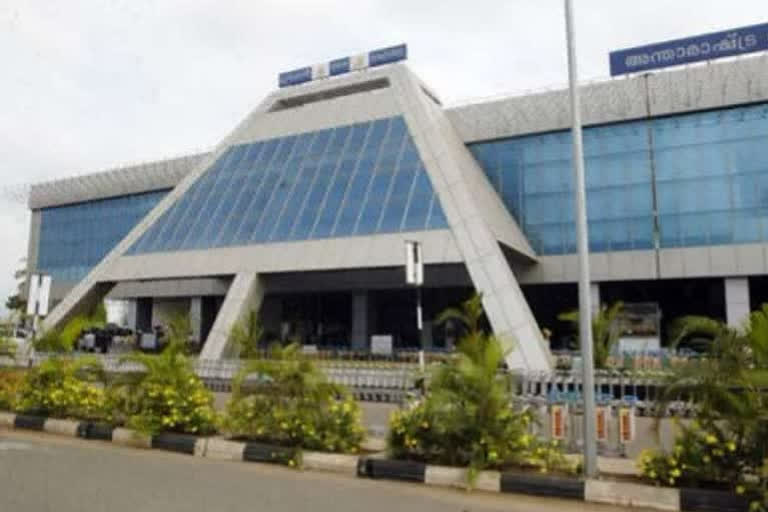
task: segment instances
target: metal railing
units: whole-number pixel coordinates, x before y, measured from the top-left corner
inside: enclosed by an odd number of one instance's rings
[[[418,391],[418,382],[422,377],[417,365],[390,361],[330,360],[318,359],[314,361],[331,382],[347,387],[358,399],[376,401],[400,402]],[[597,370],[595,374],[596,401],[600,405],[623,406],[634,406],[640,415],[648,415],[656,407],[666,379],[669,373],[662,371],[644,371],[626,372],[606,370]],[[583,386],[580,371],[556,371],[552,372],[515,372],[514,376],[516,401],[537,407],[555,404],[567,404],[575,408],[581,407]],[[213,392],[231,392],[232,381],[246,362],[238,359],[211,360],[191,357],[195,372]],[[66,356],[71,358],[90,357],[98,358],[108,373],[140,372],[144,370],[143,365],[133,362],[121,362],[122,355],[74,353]],[[34,367],[54,354],[38,353],[31,356],[20,357],[16,359],[0,358],[0,366]],[[668,405],[665,415],[686,416],[692,412],[694,406],[689,403],[675,402]]]
[[[387,364],[378,362],[345,361],[335,360],[333,361],[316,361],[317,365],[326,375],[331,382],[347,387],[358,399],[372,401],[401,402],[416,389],[416,380],[418,376],[418,367],[410,364]],[[195,358],[191,359],[195,372],[212,392],[231,392],[233,380],[247,362],[237,359],[224,359],[216,360]],[[88,357],[98,359],[108,373],[124,373],[145,371],[143,365],[134,362],[122,361],[122,355],[74,353],[66,356],[74,359]],[[33,367],[55,355],[46,353],[36,353],[29,356],[13,359],[0,357],[0,366]]]
[[[606,370],[595,370],[595,395],[597,404],[616,407],[627,406],[634,407],[640,416],[660,413],[665,416],[688,416],[693,413],[694,404],[683,401],[673,401],[667,404],[664,411],[658,410],[662,393],[670,373],[663,371],[644,371],[626,372]],[[516,399],[534,405],[566,404],[575,408],[581,407],[583,386],[580,372],[568,371],[560,371],[548,373],[518,373]]]

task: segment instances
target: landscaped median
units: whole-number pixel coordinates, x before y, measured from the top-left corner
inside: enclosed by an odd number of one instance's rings
[[[338,473],[365,478],[394,480],[461,489],[468,489],[468,469],[383,458],[379,455],[353,455],[302,450],[299,454],[295,449],[263,443],[235,441],[221,438],[168,433],[150,436],[131,430],[90,422],[82,422],[0,412],[0,428],[39,431],[56,435],[109,442],[135,448],[164,450],[192,456],[220,460],[279,464],[290,466],[293,459],[296,468]],[[480,471],[474,477],[473,489],[478,491],[536,495],[575,499],[589,502],[651,508],[665,511],[740,512],[749,510],[749,499],[726,492],[692,489],[664,488],[635,483],[606,480],[584,480],[579,478],[514,472]]]
[[[183,350],[184,328],[171,329],[171,342],[160,355],[133,354],[125,357],[145,369],[130,375],[108,376],[96,361],[53,358],[21,374],[0,372],[0,408],[16,412],[0,414],[0,426],[106,441],[140,448],[157,449],[206,458],[285,465],[294,468],[339,472],[374,479],[386,479],[492,492],[518,493],[669,510],[755,512],[763,508],[757,490],[767,479],[753,479],[758,461],[750,445],[763,438],[762,421],[759,429],[735,431],[751,434],[740,440],[718,429],[719,422],[710,417],[704,429],[690,430],[671,453],[646,454],[639,460],[646,486],[639,479],[585,480],[579,477],[579,462],[566,456],[559,441],[547,441],[532,434],[537,420],[534,410],[514,404],[511,375],[498,372],[505,355],[500,342],[479,329],[482,311],[479,296],[466,302],[462,311],[450,310],[440,317],[456,317],[468,327],[454,354],[432,370],[425,395],[392,414],[386,452],[366,453],[360,408],[346,389],[332,383],[295,345],[270,347],[269,358],[248,361],[234,381],[232,396],[222,415],[212,410],[213,395],[200,382]],[[702,481],[723,485],[719,492]],[[768,341],[768,315],[765,326]]]

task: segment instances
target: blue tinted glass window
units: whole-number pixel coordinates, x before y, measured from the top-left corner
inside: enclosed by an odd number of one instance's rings
[[[470,147],[509,211],[522,227],[533,247],[539,254],[561,254],[575,251],[575,227],[573,219],[573,185],[571,161],[571,132],[557,132],[477,144]],[[585,129],[584,134],[590,249],[594,252],[653,248],[653,195],[647,130],[642,122]]]
[[[768,198],[768,105],[756,105],[588,128],[584,131],[590,248],[595,252],[654,248],[656,224],[660,248],[766,241]],[[518,221],[537,252],[544,254],[561,254],[575,251],[569,131],[471,144],[470,149],[510,212]],[[654,192],[658,214],[654,216]]]
[[[394,117],[230,147],[147,231],[131,249],[131,253],[207,248],[284,241],[393,232],[404,230],[441,229],[448,226],[403,117]]]
[[[767,197],[764,182],[768,173],[768,146],[764,143],[768,135],[768,105],[757,105],[726,110],[689,114],[651,121],[656,159],[656,187],[659,207],[660,247],[675,247],[757,242],[765,240],[766,212],[762,204]]]
[[[167,194],[165,190],[41,209],[41,219],[37,266],[39,272],[50,274],[55,281],[77,281],[81,279],[114,248],[143,217]]]
[[[347,143],[339,161],[334,177],[321,206],[311,238],[322,238],[330,236],[333,229],[338,212],[343,200],[346,189],[352,177],[355,173],[358,155],[365,142],[368,131],[371,123],[361,123],[352,126],[349,134]]]

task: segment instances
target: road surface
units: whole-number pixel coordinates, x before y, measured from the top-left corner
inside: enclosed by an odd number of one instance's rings
[[[0,511],[27,512],[236,512],[244,511],[381,512],[417,511],[421,512],[454,511],[460,512],[617,511],[626,509],[553,499],[511,495],[502,495],[434,488],[422,485],[370,480],[318,472],[301,472],[278,466],[210,460],[172,453],[124,448],[105,443],[64,438],[33,433],[0,431]]]

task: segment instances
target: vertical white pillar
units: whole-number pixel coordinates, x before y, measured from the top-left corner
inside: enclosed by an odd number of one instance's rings
[[[430,350],[433,346],[433,322],[428,320],[423,322],[423,328],[421,332],[421,346],[426,350]]]
[[[131,329],[136,330],[137,328],[137,299],[128,299],[126,309],[126,326]]]
[[[202,297],[193,297],[190,299],[189,320],[192,336],[192,337],[198,344],[201,340],[202,324]]]
[[[750,308],[749,285],[748,278],[725,278],[725,297],[726,315],[727,325],[734,327],[741,326],[750,313]]]
[[[591,310],[593,316],[599,312],[601,304],[600,295],[600,288],[599,283],[591,282],[590,285]]]
[[[367,292],[359,292],[352,295],[352,315],[351,346],[352,349],[363,350],[368,348],[368,335],[369,327],[368,322],[369,296]]]

